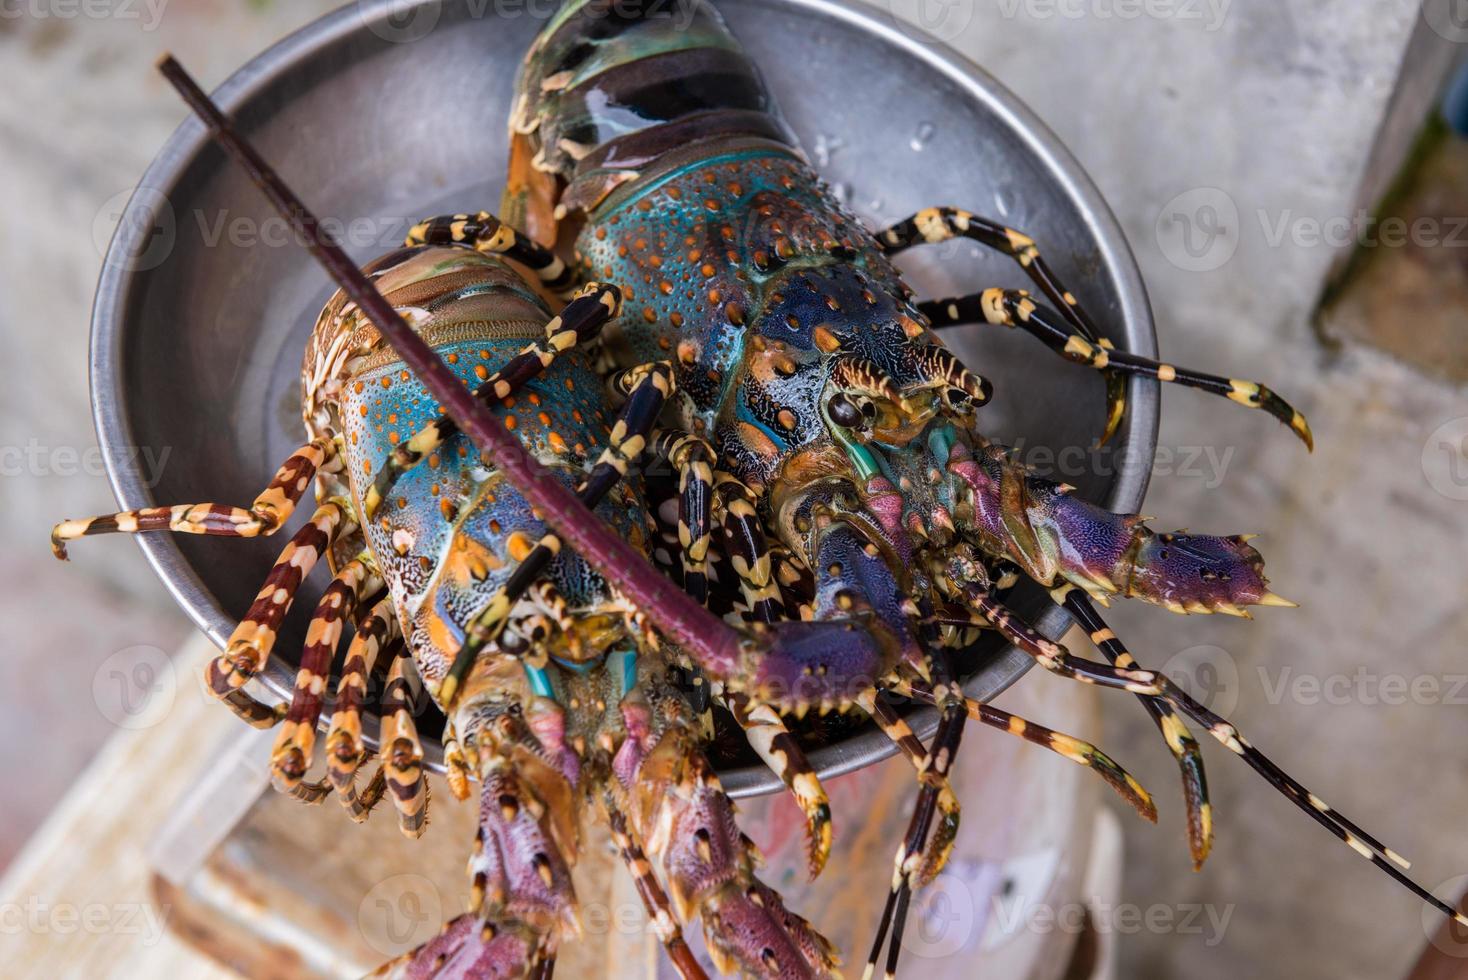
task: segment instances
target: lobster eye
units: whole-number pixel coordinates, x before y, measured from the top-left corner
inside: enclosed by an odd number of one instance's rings
[[[830,398],[827,404],[827,412],[832,421],[844,427],[855,427],[863,421],[863,413],[860,407],[844,394],[837,393]]]

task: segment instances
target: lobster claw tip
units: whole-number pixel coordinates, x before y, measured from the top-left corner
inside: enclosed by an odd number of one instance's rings
[[[1267,592],[1257,600],[1256,604],[1263,606],[1286,608],[1299,608],[1299,604],[1272,592]]]

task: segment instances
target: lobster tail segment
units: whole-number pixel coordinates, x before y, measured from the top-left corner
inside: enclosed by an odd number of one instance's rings
[[[709,141],[757,141],[792,148],[796,143],[755,67],[708,0],[674,0],[629,4],[613,0],[569,0],[544,27],[522,65],[512,117],[511,177],[504,208],[506,218],[539,239],[531,197],[546,195],[545,175],[568,184],[559,202],[559,213],[592,208],[616,188],[655,168],[684,148],[699,143],[706,156]]]

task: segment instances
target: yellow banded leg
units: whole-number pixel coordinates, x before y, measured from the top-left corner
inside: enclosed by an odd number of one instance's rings
[[[720,698],[743,730],[750,746],[787,787],[806,818],[808,870],[812,880],[819,875],[829,855],[832,841],[831,811],[827,795],[807,757],[777,713],[769,705],[754,703],[743,693],[722,691]]]
[[[271,755],[272,780],[276,788],[306,802],[319,802],[330,790],[325,783],[309,785],[302,782],[313,758],[318,723],[323,706],[332,663],[340,640],[343,624],[353,614],[370,577],[366,564],[360,559],[350,562],[341,569],[324,592],[310,621],[289,707],[275,741]]]
[[[269,535],[287,521],[316,472],[331,456],[329,442],[316,440],[296,450],[279,468],[267,488],[260,493],[248,509],[216,503],[185,504],[141,509],[83,519],[66,520],[54,525],[51,535],[53,553],[63,561],[67,556],[66,543],[84,536],[107,533],[144,533],[158,531],[238,537]]]
[[[771,553],[755,505],[755,496],[742,482],[727,472],[718,471],[714,474],[715,486],[715,501],[720,511],[726,554],[739,581],[751,621],[773,623],[785,618],[785,610],[779,586],[774,579]]]
[[[359,619],[352,642],[348,648],[337,689],[336,701],[326,740],[327,780],[354,821],[362,822],[381,798],[385,789],[385,778],[381,766],[377,769],[365,790],[359,791],[356,784],[357,776],[367,757],[367,750],[362,738],[361,712],[366,696],[370,672],[385,647],[400,634],[391,597],[384,597]]]
[[[1110,349],[1114,346],[1104,337],[1071,291],[1066,288],[1042,256],[1035,240],[1022,232],[958,208],[932,206],[876,234],[877,243],[890,255],[917,244],[943,242],[958,237],[968,238],[1014,259],[1046,298],[1059,309],[1080,335],[1089,342]],[[1118,374],[1107,373],[1107,422],[1100,441],[1103,445],[1115,432],[1124,414],[1126,402],[1126,380]]]
[[[342,529],[344,513],[339,504],[327,503],[320,507],[283,549],[248,611],[227,642],[225,651],[208,664],[205,675],[207,689],[221,699],[237,714],[255,727],[268,728],[285,716],[285,706],[269,706],[257,701],[243,690],[245,684],[264,668],[282,622],[303,580]]]
[[[1136,375],[1207,392],[1265,412],[1288,426],[1312,450],[1314,438],[1304,415],[1267,387],[1251,381],[1225,378],[1118,351],[1113,346],[1079,335],[1053,311],[1035,303],[1024,290],[992,288],[973,295],[918,304],[936,328],[977,321],[1021,329],[1031,334],[1068,360],[1112,375]]]
[[[409,839],[421,836],[427,825],[429,793],[424,764],[424,753],[413,716],[414,690],[406,671],[408,657],[404,643],[399,639],[388,648],[389,654],[393,656],[383,696],[380,742],[380,759],[385,771],[388,793],[399,815],[399,828]]]

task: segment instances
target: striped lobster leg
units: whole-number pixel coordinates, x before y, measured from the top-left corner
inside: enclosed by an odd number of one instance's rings
[[[405,242],[408,246],[427,245],[464,245],[482,253],[509,258],[528,268],[549,291],[565,297],[575,285],[575,273],[558,256],[490,213],[481,211],[474,214],[443,215],[424,220],[410,229]]]
[[[252,537],[272,534],[288,520],[316,472],[335,458],[330,445],[321,439],[298,448],[279,468],[271,481],[248,508],[212,503],[185,504],[140,509],[84,519],[65,520],[55,525],[51,533],[52,551],[59,560],[67,559],[67,542],[85,536],[107,533],[142,533],[158,531],[240,537]]]
[[[206,668],[206,687],[244,720],[255,727],[270,728],[285,715],[284,706],[268,706],[244,692],[243,686],[263,668],[280,626],[300,584],[340,530],[346,516],[339,506],[330,503],[322,505],[284,548],[244,618],[229,639],[225,651]],[[53,554],[65,561],[68,541],[95,534],[167,531],[235,537],[252,537],[272,534],[287,522],[317,471],[338,463],[329,442],[315,439],[292,453],[248,509],[213,503],[188,504],[128,511],[85,519],[66,520],[54,526],[51,536]]]
[[[1139,696],[1178,763],[1182,776],[1190,850],[1195,870],[1200,870],[1210,852],[1213,835],[1213,818],[1200,746],[1185,723],[1171,705],[1163,698]],[[1136,668],[1136,661],[1114,633],[1094,616],[1094,611],[1075,586],[1068,583],[1051,592],[1053,599],[1067,609],[1088,631],[1091,640],[1113,666],[1125,669]]]
[[[812,879],[819,876],[828,858],[832,843],[831,811],[828,797],[814,768],[777,712],[766,704],[753,704],[745,694],[719,691],[718,697],[744,731],[750,746],[787,787],[806,818],[808,871]]]
[[[740,480],[725,472],[714,473],[716,503],[721,514],[725,549],[738,579],[752,622],[775,623],[785,619],[785,609],[780,590],[774,578],[771,551],[755,506],[755,496]]]
[[[227,642],[225,650],[206,667],[205,679],[208,690],[223,701],[239,716],[255,727],[268,728],[285,716],[286,707],[263,704],[246,693],[243,687],[263,670],[281,625],[302,582],[342,529],[346,519],[342,508],[333,502],[318,508],[308,523],[301,528],[281,552],[250,608]]]
[[[382,585],[362,560],[356,559],[344,566],[325,590],[310,621],[291,700],[271,753],[272,780],[277,789],[308,803],[317,803],[332,790],[328,782],[306,783],[304,777],[311,764],[331,666],[341,636],[342,624],[353,615],[365,590]]]
[[[706,980],[706,974],[692,953],[672,912],[668,897],[654,875],[650,864],[610,786],[606,786],[601,795],[613,843],[630,875],[654,929],[670,961],[683,980]]]
[[[622,297],[618,287],[587,282],[560,313],[546,324],[544,338],[530,344],[497,371],[487,377],[474,393],[477,399],[489,406],[498,405],[552,365],[558,356],[597,336],[606,323],[617,317],[621,309]],[[363,501],[365,514],[371,519],[402,475],[428,457],[459,430],[456,424],[445,413],[398,445],[379,470]]]
[[[705,603],[708,597],[709,551],[712,538],[712,513],[715,455],[711,446],[702,438],[674,430],[661,430],[654,435],[651,448],[656,455],[667,459],[678,475],[678,538],[680,547],[683,590],[700,603]]]
[[[969,718],[1047,749],[1077,764],[1093,770],[1124,800],[1149,822],[1156,822],[1157,811],[1149,793],[1132,775],[1093,744],[1035,723],[968,697],[966,701]],[[894,692],[928,704],[936,703],[931,689],[925,683],[900,679],[891,688]],[[901,724],[901,718],[892,711],[892,716]],[[917,741],[908,728],[908,734],[913,742]]]
[[[932,207],[924,209],[876,234],[876,241],[886,254],[893,255],[919,243],[935,244],[962,237],[1014,259],[1037,287],[1065,316],[1082,338],[1101,349],[1112,350],[1115,346],[1102,335],[1073,293],[1066,289],[1041,255],[1038,245],[1031,237],[997,222],[952,207]],[[1100,441],[1103,445],[1116,431],[1124,414],[1126,405],[1126,379],[1118,373],[1107,373],[1107,422]]]
[[[967,597],[976,614],[991,623],[1004,637],[1050,672],[1085,683],[1124,690],[1143,696],[1164,698],[1173,707],[1204,727],[1209,734],[1249,765],[1286,798],[1349,847],[1422,900],[1467,927],[1468,917],[1440,900],[1402,873],[1409,863],[1331,807],[1258,751],[1232,723],[1210,710],[1159,672],[1139,667],[1111,667],[1072,655],[1064,646],[1046,639],[1027,625],[980,584],[966,586]],[[1091,604],[1078,589],[1073,606],[1085,614],[1080,623],[1093,634],[1107,628]]]
[[[409,658],[405,642],[399,637],[380,655],[392,657],[383,696],[379,756],[386,778],[388,792],[397,811],[400,831],[412,840],[420,837],[427,827],[429,796],[423,748],[414,719],[415,690],[406,672]]]
[[[379,766],[364,790],[359,791],[356,780],[368,753],[362,738],[361,711],[368,688],[369,672],[385,654],[386,647],[400,635],[391,597],[383,597],[356,622],[355,634],[347,651],[337,689],[337,697],[326,740],[327,780],[354,821],[362,822],[381,799],[386,788],[385,770]]]
[[[1305,416],[1273,391],[1253,381],[1225,378],[1156,361],[1116,350],[1084,336],[1052,310],[1036,304],[1024,290],[994,288],[966,296],[919,303],[919,308],[936,328],[972,323],[985,323],[1023,329],[1068,360],[1113,375],[1136,375],[1205,391],[1228,399],[1249,408],[1262,410],[1290,428],[1312,450],[1313,436]]]

